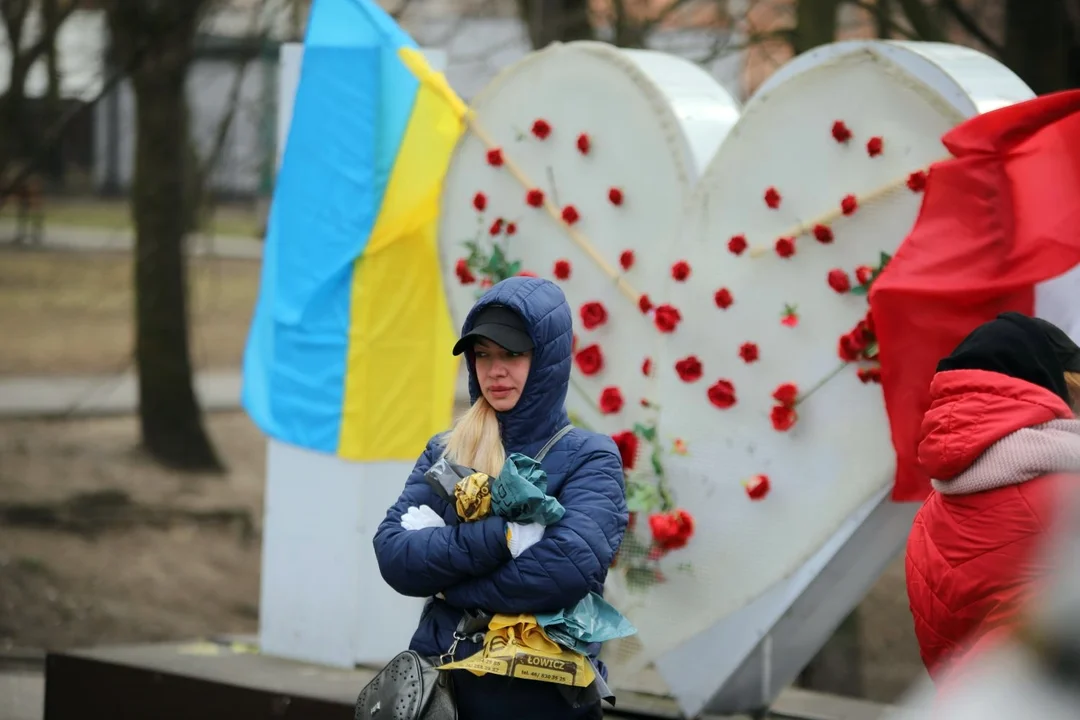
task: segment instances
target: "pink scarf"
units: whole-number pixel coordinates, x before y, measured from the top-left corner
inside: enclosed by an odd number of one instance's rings
[[[993,444],[966,470],[950,480],[932,480],[933,489],[943,494],[956,495],[970,494],[1021,483],[1046,475],[1059,473],[1080,472],[1080,420],[1054,420],[1047,423],[1017,430]]]

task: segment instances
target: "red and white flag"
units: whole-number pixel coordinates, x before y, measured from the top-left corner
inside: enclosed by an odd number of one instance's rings
[[[975,117],[947,133],[942,140],[954,158],[934,165],[929,172],[923,203],[915,226],[873,286],[869,298],[878,340],[885,401],[898,463],[892,497],[896,501],[922,501],[930,491],[930,482],[917,461],[920,422],[929,405],[928,390],[938,360],[949,354],[972,329],[1007,310],[1047,318],[1080,342],[1080,90],[1044,96]]]

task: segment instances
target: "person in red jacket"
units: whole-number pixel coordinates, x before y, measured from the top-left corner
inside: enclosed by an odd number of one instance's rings
[[[1013,627],[1024,605],[1047,571],[1040,544],[1051,523],[1062,483],[1080,481],[1080,477],[1068,474],[1080,471],[1080,421],[1075,417],[1080,401],[1080,347],[1052,323],[1015,313],[1005,313],[974,330],[949,356],[939,362],[931,387],[931,405],[923,420],[918,455],[922,467],[933,479],[933,492],[917,513],[906,549],[907,590],[922,660],[937,685],[976,646],[985,647]]]

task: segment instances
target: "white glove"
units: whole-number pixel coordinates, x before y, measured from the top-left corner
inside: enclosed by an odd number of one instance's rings
[[[507,542],[513,558],[517,558],[521,553],[541,540],[544,534],[545,526],[538,523],[521,524],[510,522],[507,526]]]
[[[400,524],[407,530],[416,530],[428,528],[444,527],[446,524],[442,517],[427,505],[423,505],[419,507],[410,506],[407,511],[401,518]]]

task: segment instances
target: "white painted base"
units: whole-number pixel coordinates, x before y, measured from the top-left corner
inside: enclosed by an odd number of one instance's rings
[[[380,666],[407,647],[423,605],[423,599],[402,597],[386,585],[379,574],[371,540],[388,507],[395,502],[412,467],[412,462],[353,463],[272,440],[268,442],[267,481],[264,516],[259,641],[263,653],[291,659],[348,668],[358,665]]]

